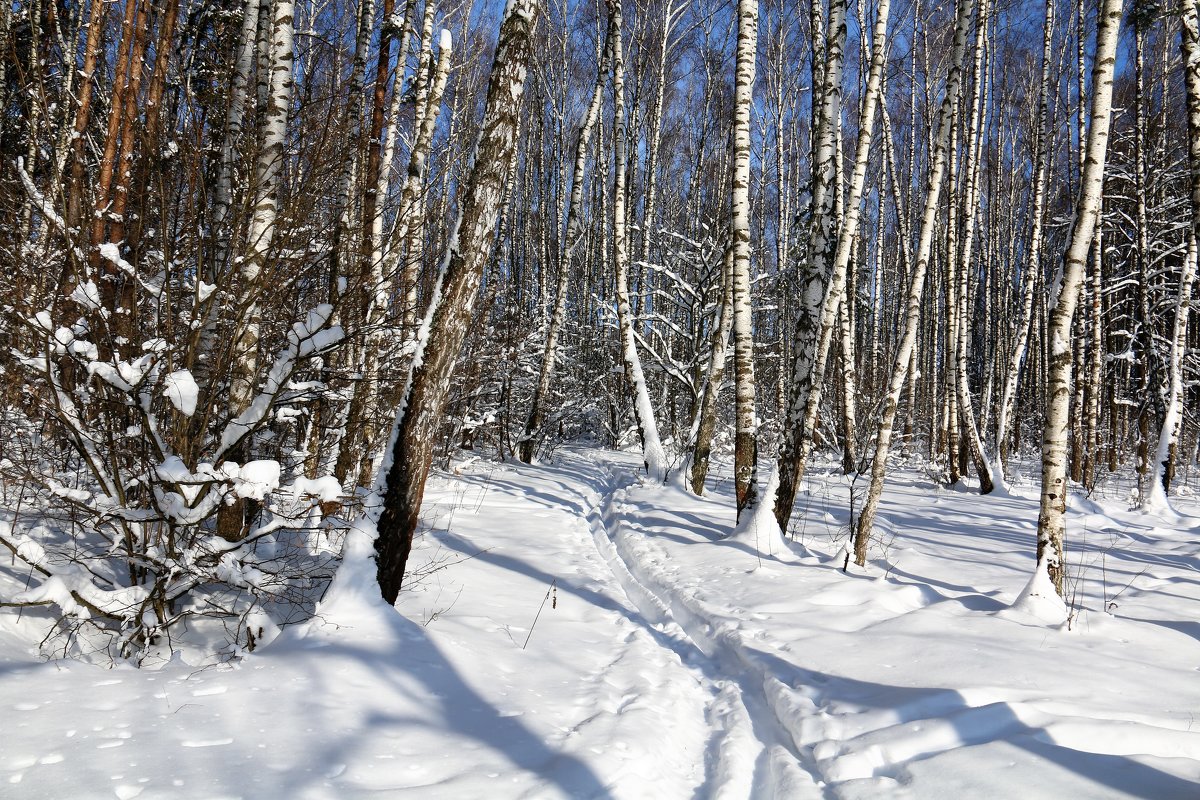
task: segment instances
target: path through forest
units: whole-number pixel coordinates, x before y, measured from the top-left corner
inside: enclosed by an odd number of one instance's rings
[[[4,797],[430,797],[803,798],[1195,797],[1200,784],[1200,628],[1193,618],[1200,599],[1200,547],[1193,518],[1145,518],[1112,506],[1082,503],[1073,515],[1076,616],[1069,631],[1016,602],[1031,569],[1036,500],[1016,494],[989,498],[937,487],[918,471],[904,471],[889,488],[882,511],[883,536],[866,571],[842,572],[850,480],[816,467],[797,505],[790,542],[752,529],[733,539],[732,485],[719,470],[705,498],[639,480],[636,457],[597,450],[565,449],[537,467],[476,461],[432,480],[423,516],[427,529],[413,558],[414,573],[394,612],[352,571],[326,600],[319,620],[287,629],[277,641],[233,666],[200,668],[178,660],[153,671],[34,661],[30,625],[0,618],[0,706],[12,723],[0,761]]]

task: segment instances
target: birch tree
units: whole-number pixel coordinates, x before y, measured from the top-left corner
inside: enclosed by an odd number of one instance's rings
[[[1064,550],[1067,485],[1067,439],[1073,360],[1071,343],[1073,319],[1101,206],[1112,108],[1113,76],[1124,0],[1103,0],[1098,16],[1085,160],[1070,238],[1064,258],[1059,289],[1047,326],[1050,348],[1045,419],[1042,440],[1041,488],[1037,540],[1037,570],[1044,573],[1060,597],[1066,593]]]
[[[845,219],[838,231],[830,278],[822,299],[817,320],[817,337],[807,393],[797,392],[794,383],[790,401],[798,405],[803,397],[803,407],[789,406],[788,424],[796,420],[797,428],[784,433],[791,438],[780,450],[780,486],[775,501],[775,515],[781,530],[786,531],[799,483],[803,476],[804,466],[811,449],[818,417],[823,386],[821,379],[827,364],[836,322],[847,291],[847,271],[862,219],[862,201],[873,138],[876,114],[880,104],[887,53],[890,0],[879,0],[872,37],[872,52],[856,146]]]
[[[737,515],[757,502],[757,455],[753,326],[750,275],[750,117],[753,98],[758,21],[758,0],[739,0],[735,95],[735,118],[733,134],[733,187],[731,197],[732,286],[733,292],[732,325],[734,339],[736,420],[734,474]]]
[[[1027,349],[1032,322],[1034,294],[1041,271],[1041,256],[1050,153],[1052,149],[1049,103],[1053,51],[1055,0],[1046,0],[1043,30],[1043,53],[1038,95],[1037,118],[1032,159],[1034,177],[1032,203],[1030,214],[1031,233],[1021,278],[1020,310],[1016,332],[1015,345],[1008,360],[996,423],[997,478],[1004,480],[1008,435],[1014,401]]]
[[[383,496],[376,543],[379,583],[383,599],[394,604],[400,589],[415,530],[436,437],[452,375],[465,335],[484,267],[488,261],[519,131],[519,120],[537,4],[536,0],[512,0],[505,9],[488,87],[483,119],[461,207],[425,318],[392,433],[388,456],[381,468],[378,489]]]
[[[881,498],[887,470],[886,463],[890,448],[899,401],[914,350],[921,313],[921,306],[940,198],[948,161],[951,132],[958,110],[968,36],[975,10],[975,0],[960,0],[957,7],[952,59],[936,128],[921,226],[904,306],[903,333],[896,355],[876,435],[876,445],[871,468],[871,482],[856,525],[854,540],[854,559],[859,566],[865,565],[868,545]]]
[[[846,31],[846,0],[831,0],[828,27],[821,27],[821,0],[813,0],[814,38],[825,32],[820,48],[814,44],[813,60],[814,72],[822,76],[820,93],[813,95],[814,112],[810,227],[807,259],[802,273],[795,335],[792,374],[778,462],[779,482],[775,504],[775,514],[781,530],[786,530],[796,492],[803,475],[803,417],[810,392],[824,379],[814,368],[822,300],[829,283],[829,267],[835,234],[836,154],[841,113],[842,77]]]
[[[232,417],[240,415],[249,407],[255,395],[259,361],[260,313],[254,290],[266,266],[274,237],[279,203],[279,191],[285,156],[285,141],[292,98],[294,49],[293,42],[294,3],[289,0],[274,0],[270,37],[267,44],[269,72],[267,101],[254,171],[252,214],[247,239],[247,249],[240,266],[241,285],[251,291],[238,324],[234,343],[235,357],[230,384],[229,404]],[[219,523],[219,531],[224,538],[235,539],[243,537],[247,530],[243,518],[243,502],[223,508]],[[244,458],[244,453],[239,451],[229,454],[236,459]]]
[[[642,444],[645,469],[651,480],[660,483],[666,479],[667,463],[636,342],[633,313],[630,301],[629,278],[630,261],[627,222],[627,131],[625,88],[625,64],[622,40],[622,0],[607,0],[610,19],[610,57],[612,66],[614,107],[613,116],[613,152],[614,186],[612,195],[613,243],[612,248],[619,336],[625,379],[633,399],[634,413]]]
[[[1197,270],[1197,244],[1200,239],[1200,28],[1195,0],[1180,0],[1182,70],[1187,114],[1187,159],[1190,217],[1186,234],[1187,250],[1180,276],[1170,343],[1168,396],[1154,461],[1154,473],[1149,489],[1149,507],[1153,509],[1166,507],[1183,417],[1183,361],[1186,350],[1192,290]]]

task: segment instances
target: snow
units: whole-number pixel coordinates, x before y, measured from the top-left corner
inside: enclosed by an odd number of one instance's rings
[[[234,490],[239,497],[261,501],[270,493],[279,487],[281,472],[281,465],[275,460],[255,460],[241,466],[238,476],[234,481]]]
[[[163,380],[163,394],[181,414],[189,417],[193,415],[196,408],[199,392],[199,388],[191,373],[186,368],[169,373]]]
[[[792,521],[793,538],[755,539],[746,520],[736,536],[728,466],[716,469],[704,498],[640,478],[641,456],[563,447],[543,466],[475,462],[431,478],[405,590],[392,610],[375,590],[373,513],[358,518],[345,538],[342,565],[311,621],[284,629],[273,643],[228,664],[185,663],[180,657],[153,670],[44,661],[34,652],[48,619],[42,607],[0,612],[0,704],[8,735],[0,755],[0,796],[9,797],[272,798],[590,798],[1196,798],[1200,793],[1198,572],[1200,519],[1184,497],[1169,525],[1113,502],[1074,502],[1067,516],[1069,609],[1033,580],[1037,496],[1019,484],[1003,497],[936,489],[919,471],[896,471],[883,496],[880,531],[865,569],[844,573],[838,558],[848,524],[850,481],[822,463],[812,463]],[[34,584],[24,596],[71,604],[71,578]],[[278,484],[275,462],[252,462],[237,469],[238,481]],[[28,576],[0,562],[0,596],[11,601]],[[1072,621],[1030,613],[1033,597],[1060,602]],[[324,498],[335,486],[300,480],[289,490]],[[158,469],[187,478],[182,463]]]

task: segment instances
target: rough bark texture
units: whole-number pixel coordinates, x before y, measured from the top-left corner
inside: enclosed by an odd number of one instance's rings
[[[877,110],[880,104],[887,50],[887,29],[890,11],[890,0],[880,0],[874,28],[871,63],[856,146],[854,167],[850,180],[846,214],[839,231],[832,263],[832,271],[819,309],[815,343],[807,389],[799,382],[801,375],[794,374],[790,402],[804,405],[789,408],[788,427],[779,461],[779,487],[775,500],[775,516],[781,530],[786,531],[796,494],[813,441],[823,389],[821,378],[827,363],[839,310],[846,293],[846,275],[861,221],[862,199]],[[796,366],[801,366],[798,356]]]
[[[738,515],[757,502],[756,468],[757,456],[753,328],[750,271],[750,122],[757,44],[758,0],[738,0],[738,34],[735,93],[735,108],[733,157],[734,161],[731,220],[733,295],[733,327],[735,363],[735,407],[736,417],[734,479]]]
[[[376,544],[380,590],[385,601],[394,604],[400,589],[417,522],[432,453],[454,367],[462,347],[484,267],[490,255],[505,188],[518,137],[519,114],[531,48],[531,37],[537,0],[511,0],[502,23],[487,93],[486,106],[473,164],[433,298],[426,313],[404,396],[395,421],[389,458],[382,471],[383,503]]]
[[[1067,438],[1073,361],[1072,346],[1072,323],[1100,210],[1110,125],[1115,57],[1124,0],[1103,0],[1098,21],[1092,83],[1090,121],[1080,193],[1076,204],[1075,219],[1065,256],[1059,292],[1047,324],[1050,349],[1048,368],[1046,410],[1042,441],[1042,480],[1037,542],[1038,569],[1045,569],[1059,596],[1064,595],[1064,549],[1067,482]]]
[[[786,530],[797,489],[802,479],[807,445],[804,439],[804,416],[810,393],[821,384],[823,373],[815,368],[823,298],[831,282],[829,277],[834,233],[834,190],[836,175],[836,149],[841,112],[842,80],[846,31],[846,0],[832,0],[828,28],[821,46],[814,45],[814,75],[822,75],[819,106],[814,93],[812,209],[809,231],[808,258],[803,269],[797,315],[791,380],[778,462],[779,482],[774,511],[781,530]],[[813,5],[813,28],[821,17],[818,0]],[[820,38],[814,28],[814,39]]]

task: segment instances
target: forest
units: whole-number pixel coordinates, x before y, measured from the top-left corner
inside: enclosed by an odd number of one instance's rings
[[[890,557],[897,527],[887,499],[919,479],[931,498],[960,497],[966,513],[1028,498],[995,519],[1023,518],[1021,596],[1076,628],[1083,595],[1076,509],[1114,501],[1134,519],[1187,531],[1200,461],[1200,334],[1190,317],[1200,231],[1200,29],[1194,0],[350,0],[12,0],[0,9],[0,618],[38,657],[155,667],[194,651],[227,665],[362,591],[392,607],[447,566],[422,551],[450,485],[473,486],[473,469],[514,470],[532,485],[576,463],[585,498],[620,489],[652,516],[654,486],[683,502],[729,507],[719,534],[763,554],[799,553],[819,486],[841,487],[829,563],[845,577]],[[656,580],[619,535],[599,550],[636,595]],[[574,516],[621,516],[593,497]],[[617,468],[641,482],[588,483]],[[598,787],[559,783],[565,795],[603,795]],[[699,641],[678,607],[668,615]]]

